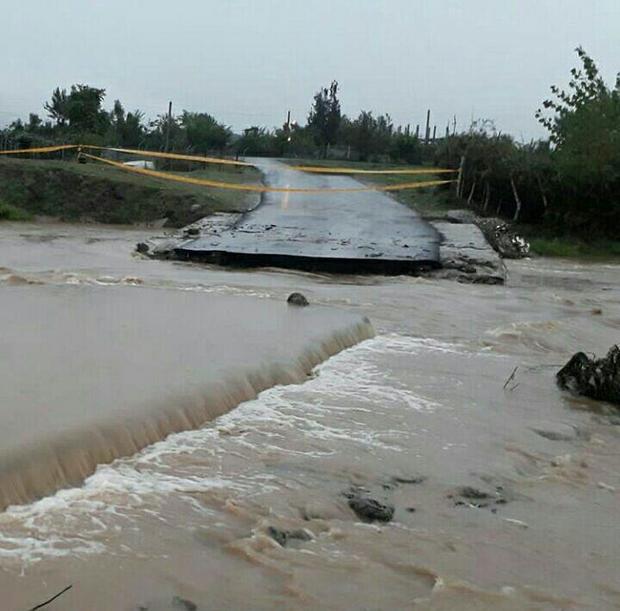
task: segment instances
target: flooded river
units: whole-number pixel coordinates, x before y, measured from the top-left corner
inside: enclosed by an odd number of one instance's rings
[[[301,290],[312,302],[370,317],[377,335],[325,361],[304,384],[272,387],[200,429],[174,434],[130,456],[100,467],[79,487],[66,489],[28,505],[12,506],[0,515],[0,588],[3,610],[29,609],[70,585],[74,587],[47,608],[79,611],[198,609],[494,609],[620,609],[620,419],[607,406],[566,396],[555,387],[554,373],[577,349],[601,354],[620,339],[620,266],[540,260],[510,262],[507,286],[475,286],[410,277],[338,276],[265,270],[246,271],[142,259],[132,254],[133,245],[151,232],[91,226],[1,224],[0,229],[0,281],[5,287],[29,285],[45,300],[52,290],[71,285],[82,291],[121,291],[129,300],[135,291],[201,293],[281,303],[292,290]],[[392,523],[361,524],[347,505],[344,494],[356,486],[396,508]],[[299,532],[282,547],[270,529]]]

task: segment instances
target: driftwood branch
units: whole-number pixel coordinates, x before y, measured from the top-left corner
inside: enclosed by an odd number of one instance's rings
[[[503,388],[505,390],[510,382],[513,380],[518,369],[518,366],[516,366],[510,375],[505,382]]]
[[[35,611],[42,608],[47,605],[49,604],[58,598],[73,587],[72,584],[71,584],[55,595],[51,598],[31,608],[29,611]]]

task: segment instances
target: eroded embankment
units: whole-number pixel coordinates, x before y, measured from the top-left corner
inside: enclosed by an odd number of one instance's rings
[[[72,161],[49,161],[0,158],[0,203],[9,204],[25,214],[53,217],[65,221],[85,221],[118,224],[146,224],[165,221],[167,226],[182,227],[216,211],[243,211],[256,205],[256,196],[176,184],[126,173],[91,163],[83,165]],[[209,177],[232,181],[256,180],[258,173],[252,168],[240,171],[228,170],[210,170]]]
[[[66,486],[79,484],[101,464],[131,454],[171,433],[196,428],[272,386],[302,382],[321,361],[373,335],[369,321],[359,316],[321,307],[298,308],[264,299],[218,296],[158,289],[119,287],[115,288],[42,286],[0,287],[3,309],[2,326],[3,361],[0,374],[0,507],[28,502]]]

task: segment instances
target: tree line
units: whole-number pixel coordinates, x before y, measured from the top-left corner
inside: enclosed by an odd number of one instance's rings
[[[79,84],[73,85],[69,90],[57,88],[53,91],[50,100],[44,104],[45,118],[36,113],[30,113],[27,121],[16,120],[0,133],[2,148],[27,148],[59,143],[78,143],[204,154],[225,154],[248,155],[326,157],[329,152],[348,159],[419,163],[422,159],[422,148],[419,138],[410,132],[409,127],[396,127],[388,114],[375,115],[370,111],[362,111],[357,118],[349,118],[341,112],[338,88],[338,84],[335,80],[329,87],[320,89],[313,98],[307,119],[307,124],[302,126],[289,120],[281,128],[271,129],[253,125],[239,134],[206,112],[190,112],[186,110],[178,115],[161,114],[149,122],[141,110],[127,111],[119,100],[115,100],[111,111],[104,109],[105,89]]]
[[[568,90],[551,87],[552,98],[544,101],[536,116],[549,133],[548,138],[520,144],[511,135],[500,133],[490,121],[475,121],[467,131],[449,133],[438,139],[421,138],[407,126],[395,126],[389,115],[363,111],[353,118],[342,113],[337,82],[318,90],[312,99],[305,126],[287,120],[281,128],[272,129],[254,125],[237,134],[206,112],[183,112],[176,116],[163,114],[148,122],[141,110],[127,111],[117,99],[110,111],[104,109],[105,90],[81,84],[74,85],[68,90],[56,88],[45,106],[46,119],[32,112],[27,121],[17,120],[0,133],[0,146],[19,148],[66,142],[195,153],[295,157],[333,157],[364,161],[389,161],[408,164],[431,163],[459,171],[458,197],[483,214],[500,216],[531,223],[542,222],[586,235],[592,232],[620,236],[620,75],[612,88],[604,82],[594,61],[582,48],[577,47],[579,66],[572,69]]]

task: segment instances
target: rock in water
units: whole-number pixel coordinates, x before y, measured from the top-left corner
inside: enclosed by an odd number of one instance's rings
[[[145,254],[149,252],[149,246],[147,243],[143,242],[139,242],[136,246],[136,250],[138,253]]]
[[[191,601],[177,596],[172,599],[172,604],[175,609],[180,609],[186,611],[197,611],[197,605]]]
[[[289,540],[309,541],[313,538],[310,533],[304,529],[284,530],[271,526],[269,526],[266,533],[277,542],[282,547],[286,546]]]
[[[287,303],[291,305],[300,306],[308,306],[309,302],[304,295],[298,292],[293,292],[295,293],[290,294],[287,299]]]
[[[384,504],[372,498],[363,496],[354,496],[348,500],[349,506],[362,521],[369,522],[379,521],[382,522],[388,522],[392,520],[394,513],[394,507],[390,505]]]
[[[591,358],[582,352],[577,352],[556,375],[556,379],[559,386],[575,394],[620,405],[620,349],[617,344],[611,348],[606,357],[601,359]]]

